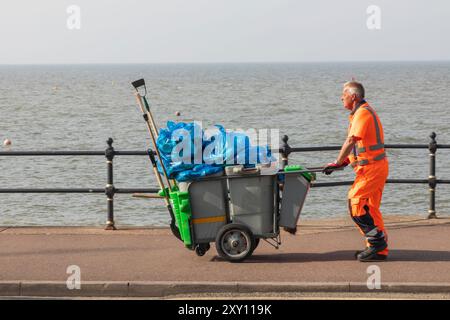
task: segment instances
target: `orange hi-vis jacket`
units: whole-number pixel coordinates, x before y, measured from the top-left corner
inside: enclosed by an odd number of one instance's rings
[[[380,121],[377,115],[367,102],[363,101],[361,105],[355,109],[349,117],[350,123],[349,125],[348,136],[355,136],[358,140],[354,148],[352,153],[349,157],[350,163],[357,172],[359,166],[362,166],[382,160],[387,157],[384,148],[384,132]]]

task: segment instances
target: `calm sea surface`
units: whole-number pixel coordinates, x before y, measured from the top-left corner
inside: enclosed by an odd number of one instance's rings
[[[354,77],[365,84],[368,100],[378,112],[384,126],[386,143],[428,143],[430,132],[436,131],[438,143],[450,144],[450,63],[407,63],[236,64],[106,65],[44,66],[0,66],[0,140],[12,139],[11,147],[0,147],[2,151],[49,150],[105,150],[107,137],[113,137],[116,150],[145,150],[151,143],[143,120],[134,98],[130,82],[142,77],[146,79],[154,115],[160,127],[168,120],[201,121],[206,128],[217,123],[229,128],[274,128],[289,136],[290,146],[340,145],[345,138],[348,118],[339,100],[342,83]],[[0,188],[71,188],[104,188],[106,181],[106,166],[104,157],[0,157]],[[102,225],[106,219],[106,197],[101,194],[0,194],[0,225]],[[128,195],[115,195],[115,216],[117,225],[166,225],[169,219],[161,200],[136,199]],[[383,214],[428,214],[428,185],[395,185],[386,185],[382,207]],[[317,188],[310,191],[302,213],[304,219],[344,216],[346,212],[346,194],[348,186],[329,188]],[[147,157],[119,157],[114,158],[115,186],[119,188],[157,186]],[[390,165],[390,178],[409,178],[426,179],[428,175],[428,149],[416,150],[388,150]],[[317,167],[336,158],[336,152],[292,154],[291,163]],[[450,186],[439,185],[437,191],[437,211],[441,216],[450,214]],[[439,150],[437,156],[437,177],[450,179],[450,151]],[[320,182],[352,179],[353,171],[348,170],[330,176],[318,175]],[[182,112],[180,117],[175,116],[176,111]]]

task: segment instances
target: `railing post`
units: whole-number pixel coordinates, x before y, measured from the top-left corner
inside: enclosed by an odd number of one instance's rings
[[[431,140],[429,144],[429,152],[430,160],[429,175],[428,179],[430,198],[429,207],[428,214],[429,212],[428,219],[436,218],[435,203],[436,178],[436,153],[437,149],[436,134],[434,131],[430,135]]]
[[[112,148],[113,139],[109,138],[107,141],[108,147],[105,151],[106,160],[107,166],[107,183],[105,189],[105,193],[107,197],[107,220],[105,230],[116,230],[114,222],[114,213],[113,200],[115,192],[113,181],[113,160],[115,153],[113,146]]]
[[[282,155],[281,168],[281,169],[285,169],[283,168],[288,165],[288,159],[289,155],[291,152],[291,148],[288,143],[288,139],[289,139],[287,135],[284,135],[282,138],[281,157]]]

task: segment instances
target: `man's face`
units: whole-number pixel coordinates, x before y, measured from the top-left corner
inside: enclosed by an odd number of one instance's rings
[[[342,101],[345,108],[349,110],[352,110],[354,106],[354,102],[356,99],[356,95],[354,94],[350,94],[347,89],[344,86],[341,98],[341,102]]]

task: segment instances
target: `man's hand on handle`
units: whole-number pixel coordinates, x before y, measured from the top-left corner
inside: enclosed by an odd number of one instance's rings
[[[340,164],[339,165],[336,161],[332,163],[327,163],[329,164],[325,165],[323,170],[321,171],[327,175],[329,175],[335,170],[346,167],[349,163],[350,162],[348,158],[345,161]]]

